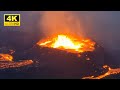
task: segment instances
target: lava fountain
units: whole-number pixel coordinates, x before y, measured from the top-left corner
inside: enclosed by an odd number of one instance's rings
[[[76,38],[69,35],[60,34],[58,35],[57,35],[53,37],[46,39],[44,39],[38,42],[37,44],[40,46],[45,47],[54,48],[58,49],[63,50],[74,53],[81,53],[87,51],[92,51],[95,49],[94,45],[95,47],[95,42],[89,39]]]

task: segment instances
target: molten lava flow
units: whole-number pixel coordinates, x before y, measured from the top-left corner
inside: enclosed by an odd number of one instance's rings
[[[79,40],[75,38],[67,36],[68,35],[57,35],[57,37],[52,37],[54,38],[46,40],[43,42],[41,41],[37,43],[37,44],[41,46],[55,48],[63,50],[66,50],[72,52],[80,52],[78,53],[88,51],[92,51],[96,48],[94,48],[95,42],[94,42],[89,39],[81,39]]]
[[[120,72],[120,68],[113,69],[108,66],[109,65],[105,65],[102,67],[109,70],[104,74],[100,75],[96,77],[92,76],[86,77],[81,78],[83,79],[101,79],[107,76],[114,74],[119,74]]]
[[[33,61],[31,60],[22,60],[24,61],[14,62],[15,61],[11,62],[0,62],[0,69],[15,68],[25,66],[32,64],[33,64]]]
[[[13,59],[13,57],[11,55],[7,54],[0,54],[0,61],[12,61]]]
[[[13,56],[12,56],[8,54],[4,54],[0,53],[0,69],[11,68],[15,68],[24,66],[28,65],[33,64],[33,61],[31,60],[24,60],[16,62],[17,61],[13,61]]]

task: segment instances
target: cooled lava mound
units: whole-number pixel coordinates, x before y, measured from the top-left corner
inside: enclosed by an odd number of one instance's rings
[[[31,74],[32,73],[39,75],[39,78],[72,78],[81,78],[85,76],[96,75],[98,75],[107,71],[102,67],[104,64],[104,49],[96,43],[95,48],[95,50],[91,52],[90,51],[82,53],[73,53],[62,50],[56,49],[55,48],[43,47],[36,44],[35,46],[30,49],[24,52],[25,53],[20,53],[18,54],[19,58],[27,58],[31,59],[35,62],[34,64],[35,68],[34,66],[31,70]],[[32,71],[33,69],[34,67],[34,71]]]

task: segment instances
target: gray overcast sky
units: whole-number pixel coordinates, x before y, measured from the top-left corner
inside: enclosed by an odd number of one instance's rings
[[[79,18],[83,24],[84,28],[84,30],[88,36],[92,37],[96,40],[100,42],[103,46],[114,49],[120,49],[120,12],[118,11],[84,11],[86,12],[82,11],[78,11],[80,12],[75,12],[76,14]],[[36,12],[30,11],[0,11],[0,29],[6,30],[4,29],[18,30],[30,32],[32,31],[33,32],[37,32],[36,27],[36,23],[38,23],[40,15],[40,12],[34,11]],[[3,14],[5,13],[10,13],[8,14],[13,13],[20,13],[21,15],[21,26],[16,28],[14,27],[4,27],[3,24]]]

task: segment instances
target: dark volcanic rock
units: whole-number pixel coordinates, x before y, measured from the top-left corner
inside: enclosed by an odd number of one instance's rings
[[[16,58],[18,55],[19,59],[23,59],[23,56],[26,59],[32,59],[35,63],[34,62],[34,67],[32,68],[30,72],[36,74],[42,75],[46,78],[82,78],[84,76],[94,75],[99,74],[101,73],[103,69],[102,66],[104,63],[104,52],[103,48],[97,45],[96,46],[96,50],[92,52],[85,52],[81,54],[81,57],[78,57],[78,54],[70,53],[66,52],[66,51],[50,48],[41,47],[37,45],[34,46],[34,47],[28,50],[23,53],[16,53]],[[90,60],[85,60],[88,58],[90,58]],[[34,70],[32,70],[33,68],[34,68]]]

